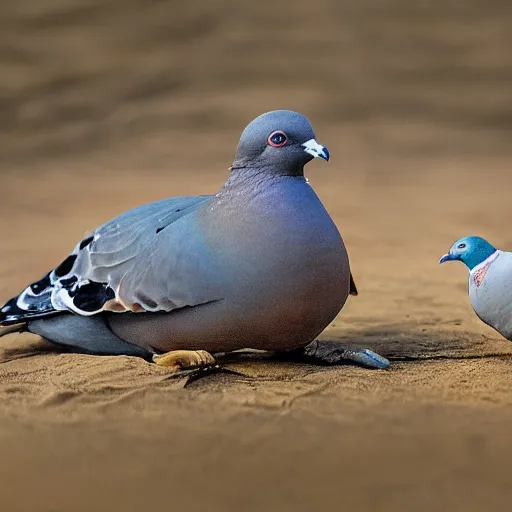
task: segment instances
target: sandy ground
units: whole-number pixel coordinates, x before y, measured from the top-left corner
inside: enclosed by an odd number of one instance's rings
[[[466,272],[462,265],[437,266],[437,260],[461,235],[480,234],[502,248],[512,250],[510,186],[512,113],[510,99],[512,80],[510,8],[505,2],[414,3],[402,1],[302,2],[242,6],[234,2],[185,2],[20,0],[0,5],[0,121],[0,299],[7,299],[59,262],[85,232],[127,208],[167,196],[215,192],[224,181],[241,129],[257,114],[275,108],[292,108],[308,114],[332,156],[329,166],[317,161],[308,166],[308,176],[345,238],[359,292],[321,337],[374,349],[394,361],[389,371],[369,371],[353,367],[326,368],[252,360],[231,365],[248,377],[212,376],[183,389],[183,381],[169,379],[167,371],[138,359],[61,354],[44,341],[26,334],[0,340],[0,510],[5,511],[139,511],[153,507],[172,510],[289,510],[456,511],[507,510],[512,496],[510,424],[512,420],[512,345],[477,320],[468,302]]]

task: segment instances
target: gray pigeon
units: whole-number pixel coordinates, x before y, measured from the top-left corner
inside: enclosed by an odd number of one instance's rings
[[[441,257],[439,263],[450,261],[461,261],[469,268],[469,296],[472,307],[479,318],[486,324],[493,328],[508,340],[512,340],[512,253],[498,250],[483,238],[475,236],[469,236],[455,242],[448,253]]]
[[[316,157],[329,160],[328,150],[317,142],[310,122],[300,113],[282,110],[263,114],[250,123],[242,133],[228,180],[216,195],[170,198],[129,210],[99,227],[80,242],[61,264],[6,303],[0,311],[0,325],[6,327],[3,333],[29,331],[79,352],[98,354],[123,354],[145,357],[175,369],[214,364],[214,354],[246,349],[253,349],[292,354],[317,363],[335,363],[349,360],[368,367],[386,368],[389,361],[368,350],[350,350],[338,345],[315,342],[315,337],[330,323],[343,307],[349,294],[357,294],[344,244],[338,230],[304,175],[304,165]]]

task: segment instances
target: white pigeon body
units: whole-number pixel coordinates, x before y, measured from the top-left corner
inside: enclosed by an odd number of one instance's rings
[[[469,272],[469,295],[472,306],[475,312],[483,322],[492,327],[507,339],[512,340],[512,253],[498,250]]]
[[[512,340],[512,253],[499,250],[482,237],[476,236],[467,236],[453,243],[448,253],[442,256],[439,260],[439,264],[451,261],[459,261],[465,264],[469,271],[468,282],[470,302],[477,316],[485,323],[493,328],[508,340]]]
[[[61,264],[6,303],[0,311],[0,325],[11,329],[28,330],[58,343],[93,353],[130,353],[198,349],[214,352],[242,349],[286,350],[307,345],[332,321],[342,308],[353,285],[346,249],[337,228],[303,174],[303,166],[315,157],[329,159],[328,150],[316,142],[313,129],[306,117],[291,111],[274,111],[256,118],[243,132],[228,180],[216,195],[169,198],[130,210],[104,224],[78,243],[72,252]]]

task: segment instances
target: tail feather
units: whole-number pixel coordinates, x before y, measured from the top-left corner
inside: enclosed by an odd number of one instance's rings
[[[56,311],[52,306],[50,300],[42,300],[38,302],[31,297],[27,297],[26,290],[21,295],[12,298],[3,305],[0,309],[0,326],[5,327],[13,325],[23,324],[30,320],[58,314],[62,311]]]
[[[350,280],[349,291],[350,295],[356,296],[358,295],[358,291],[353,278],[352,274],[350,274]]]
[[[61,314],[63,311],[55,309],[52,302],[52,293],[54,289],[55,270],[52,270],[39,280],[29,285],[18,295],[7,301],[0,309],[0,337],[15,331],[21,332],[29,321],[45,317]]]

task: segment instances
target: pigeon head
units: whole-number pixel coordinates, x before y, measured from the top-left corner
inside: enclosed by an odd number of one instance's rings
[[[453,244],[448,253],[441,257],[439,261],[440,264],[449,261],[461,261],[471,270],[486,259],[493,254],[497,250],[491,244],[481,237],[475,236],[469,236],[460,239]]]
[[[298,176],[303,175],[303,167],[316,156],[329,161],[329,151],[315,140],[315,134],[310,122],[306,117],[296,112],[284,110],[278,110],[262,114],[251,122],[244,130],[241,136],[232,168],[232,171],[247,169],[259,169],[276,174]]]

